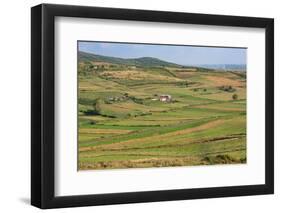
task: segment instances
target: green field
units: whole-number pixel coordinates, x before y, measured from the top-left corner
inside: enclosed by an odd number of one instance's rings
[[[180,166],[246,163],[246,72],[228,71],[221,71],[196,67],[185,67],[152,58],[143,58],[136,60],[112,58],[79,52],[78,69],[79,95],[78,99],[79,107],[79,138],[78,143],[79,149],[78,170],[125,168],[134,168]],[[169,96],[169,100],[159,101],[162,96]]]

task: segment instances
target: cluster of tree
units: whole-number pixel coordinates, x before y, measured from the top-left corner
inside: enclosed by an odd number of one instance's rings
[[[176,84],[179,86],[182,87],[188,87],[189,86],[189,82],[180,82]]]
[[[237,90],[230,85],[228,86],[220,86],[219,89],[223,91],[230,92],[234,92]]]
[[[100,115],[101,113],[101,107],[102,101],[99,97],[98,99],[93,100],[93,103],[92,107],[93,107],[92,109],[88,109],[84,111],[84,114],[87,115]]]
[[[141,104],[143,104],[143,99],[137,98],[134,96],[130,96],[129,98],[136,103]]]
[[[81,77],[81,75],[85,76],[89,74],[91,72],[90,63],[87,63],[83,64],[79,64],[78,71],[78,73]]]
[[[114,65],[111,65],[107,66],[102,64],[100,65],[96,65],[90,62],[86,61],[83,63],[79,63],[78,72],[80,76],[87,76],[93,73],[103,72],[104,71],[108,69],[112,69],[113,70],[119,68]]]
[[[200,88],[194,88],[193,91],[196,92],[200,90],[198,89],[202,89],[205,93],[207,90],[207,88],[202,88],[204,89]]]

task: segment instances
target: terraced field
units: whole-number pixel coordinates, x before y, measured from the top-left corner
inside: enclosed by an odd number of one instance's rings
[[[79,170],[125,168],[134,168],[180,166],[208,165],[219,164],[235,164],[246,163],[246,73],[221,71],[191,67],[179,67],[175,65],[165,65],[161,64],[150,66],[146,64],[134,66],[110,60],[96,58],[92,55],[80,54],[78,67],[79,93],[78,101],[79,105],[79,153],[78,166]],[[162,95],[171,97],[168,101],[159,101]]]

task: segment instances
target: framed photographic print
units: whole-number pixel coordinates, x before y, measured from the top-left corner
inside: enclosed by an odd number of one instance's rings
[[[43,4],[31,8],[32,70],[32,81],[31,200],[32,205],[42,208],[51,208],[98,205],[161,201],[251,195],[272,194],[274,190],[274,153],[273,149],[274,129],[274,20],[269,18],[261,18],[137,10]]]

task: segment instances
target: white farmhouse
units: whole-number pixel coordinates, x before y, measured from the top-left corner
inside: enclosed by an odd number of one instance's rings
[[[159,98],[160,101],[163,102],[170,102],[172,99],[171,95],[160,95]]]

